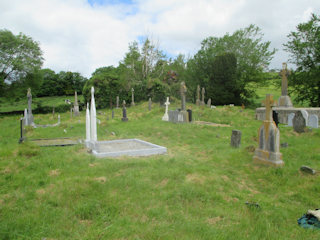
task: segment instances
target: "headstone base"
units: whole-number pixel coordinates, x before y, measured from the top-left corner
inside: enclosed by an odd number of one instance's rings
[[[128,120],[128,118],[122,118],[120,119],[124,122],[127,122]]]
[[[278,106],[281,107],[293,107],[293,105],[289,96],[280,96],[279,100],[278,101]]]
[[[283,166],[284,164],[283,160],[282,159],[282,154],[280,153],[271,152],[263,150],[258,148],[258,149],[255,150],[255,153],[253,159],[254,163],[258,163],[263,164],[275,166]]]

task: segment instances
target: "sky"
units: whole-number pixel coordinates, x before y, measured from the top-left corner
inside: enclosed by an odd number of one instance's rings
[[[15,34],[22,32],[38,42],[43,52],[44,62],[43,68],[49,68],[57,72],[64,71],[78,72],[89,78],[96,68],[112,65],[116,67],[128,51],[129,43],[143,39],[148,36],[158,43],[160,49],[168,56],[173,58],[181,53],[191,57],[201,48],[201,41],[210,36],[221,37],[227,33],[231,34],[235,31],[253,24],[259,27],[264,35],[263,41],[271,41],[271,48],[278,49],[269,67],[280,69],[282,62],[287,62],[289,56],[283,49],[283,44],[288,41],[287,36],[291,31],[295,31],[298,24],[309,20],[312,13],[320,14],[320,0],[192,0],[0,0],[0,28],[9,30]]]

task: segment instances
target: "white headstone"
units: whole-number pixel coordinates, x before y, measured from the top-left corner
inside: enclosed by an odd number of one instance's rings
[[[58,123],[59,125],[61,120],[60,117],[60,113],[58,116]]]
[[[90,137],[91,135],[91,140],[92,142],[96,142],[97,140],[97,128],[96,115],[96,111],[94,95],[94,87],[92,87],[91,90],[91,110],[90,108],[91,114],[90,124],[91,126],[91,132]]]
[[[301,110],[300,110],[306,122],[307,124],[308,122],[308,115],[309,115],[307,111],[303,109]]]
[[[166,107],[164,116],[162,118],[163,121],[168,121],[169,120],[168,111],[168,106],[170,105],[169,98],[168,96],[167,99],[165,103],[164,103]]]
[[[90,142],[91,138],[90,133],[91,133],[90,124],[90,116],[89,103],[87,103],[86,116],[86,141],[89,142]]]
[[[295,113],[290,113],[288,116],[288,126],[291,126],[292,128],[293,124],[293,119],[295,115]]]
[[[24,111],[24,116],[25,126],[28,126],[28,111],[26,107]]]
[[[310,115],[309,117],[307,126],[314,128],[318,128],[318,123],[319,119],[318,121],[318,116],[313,114],[314,115]]]

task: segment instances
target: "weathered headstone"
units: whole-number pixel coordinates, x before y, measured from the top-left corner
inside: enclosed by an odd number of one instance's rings
[[[188,122],[192,122],[192,110],[190,109],[187,110],[188,114]]]
[[[287,64],[285,63],[282,64],[282,69],[280,73],[280,74],[282,78],[281,92],[281,96],[278,101],[278,106],[281,107],[291,107],[293,106],[290,98],[288,95],[288,80],[289,72],[287,69]]]
[[[32,97],[31,90],[32,89],[28,88],[27,96],[28,100],[28,122],[27,120],[28,125],[34,125],[32,111],[32,105],[31,107],[32,101]]]
[[[164,103],[166,108],[165,109],[165,113],[163,117],[162,118],[163,121],[168,121],[169,120],[168,111],[168,106],[170,105],[169,98],[168,96],[167,99],[165,103]]]
[[[186,111],[186,95],[187,89],[185,83],[186,82],[181,82],[180,88],[181,100],[181,111]]]
[[[311,115],[310,115],[308,119],[308,123],[307,126],[314,128],[318,128],[319,124],[318,123],[319,119],[318,121],[318,116],[314,114],[313,114]]]
[[[316,170],[313,169],[307,166],[301,166],[300,169],[300,171],[310,174],[315,175],[316,174]]]
[[[26,120],[23,118],[21,118],[20,121],[20,136],[19,143],[22,143],[25,139],[25,126]]]
[[[134,97],[134,90],[132,87],[131,91],[132,93],[132,97],[131,106],[135,106]]]
[[[293,126],[293,122],[292,121],[295,115],[294,113],[290,113],[288,116],[288,126]]]
[[[211,98],[209,98],[207,102],[207,105],[210,109],[211,105]]]
[[[293,128],[295,132],[300,133],[305,132],[306,126],[306,120],[302,114],[302,112],[301,111],[297,111],[295,114],[294,118],[293,119]]]
[[[24,114],[24,119],[23,117],[24,121],[24,126],[28,126],[28,112],[26,108],[25,107]]]
[[[148,104],[148,110],[151,111],[152,103],[151,97],[150,99],[149,97]]]
[[[232,130],[231,141],[231,146],[237,148],[239,148],[241,143],[241,131],[237,130]]]
[[[75,116],[79,116],[79,106],[77,96],[77,91],[75,91],[75,97],[74,110],[74,114]]]
[[[265,119],[262,125],[259,129],[258,136],[259,141],[259,145],[255,152],[253,159],[255,162],[269,164],[277,166],[283,165],[284,163],[282,159],[282,155],[280,152],[280,133],[272,118],[272,109],[271,107],[274,103],[272,96],[273,95],[267,94],[265,102],[266,112]]]
[[[202,91],[202,96],[201,105],[204,106],[205,104],[204,100],[205,96],[205,89],[203,86]]]
[[[126,109],[126,103],[124,99],[123,101],[123,106],[122,113],[123,111],[123,116],[121,120],[124,122],[127,122],[128,121]]]
[[[116,107],[118,110],[119,106],[119,96],[117,96],[116,99]]]
[[[196,105],[199,106],[200,106],[201,101],[200,100],[200,87],[198,84],[197,89],[197,94]]]

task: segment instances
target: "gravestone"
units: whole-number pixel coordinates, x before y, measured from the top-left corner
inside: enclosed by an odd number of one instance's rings
[[[295,115],[295,113],[290,113],[288,116],[288,126],[293,126],[293,122],[292,121]]]
[[[149,97],[148,104],[148,110],[151,111],[152,103],[151,97],[150,99]]]
[[[192,122],[192,110],[190,109],[187,110],[188,114],[188,122]]]
[[[22,143],[25,139],[25,122],[26,122],[25,118],[21,118],[20,121],[20,136],[19,143]]]
[[[79,108],[77,96],[77,91],[75,91],[75,97],[74,110],[74,114],[75,116],[79,116]]]
[[[87,103],[86,114],[86,142],[87,148],[91,140],[91,131],[90,116],[89,103]]]
[[[28,100],[28,115],[27,113],[28,118],[27,122],[28,124],[26,125],[30,126],[34,125],[32,111],[32,97],[31,90],[32,89],[28,88],[27,96]]]
[[[186,95],[187,89],[185,85],[185,82],[181,82],[180,88],[181,100],[181,111],[186,111]]]
[[[122,113],[123,111],[123,116],[121,120],[124,122],[127,122],[128,121],[126,109],[126,103],[124,99],[123,101],[123,106]]]
[[[117,96],[116,99],[116,107],[118,110],[119,106],[119,96]]]
[[[293,128],[295,132],[300,133],[305,132],[306,126],[306,120],[303,115],[301,111],[297,111],[295,114],[294,118],[293,119]]]
[[[162,118],[163,121],[168,121],[169,120],[168,111],[168,106],[170,105],[169,98],[168,96],[167,99],[165,103],[164,103],[166,108],[165,109],[165,113],[163,117]]]
[[[23,121],[24,119],[24,126],[28,126],[28,112],[26,108],[25,108],[24,112],[24,116]]]
[[[91,87],[91,101],[90,118],[90,123],[91,133],[90,131],[91,142],[94,144],[97,140],[97,134],[96,111],[95,103],[94,92],[94,87]]]
[[[200,106],[200,101],[201,103],[200,98],[200,87],[198,84],[197,89],[197,94],[196,105],[199,106]]]
[[[308,124],[306,124],[310,127],[314,128],[318,128],[318,116],[314,114],[312,115],[310,115],[308,119]]]
[[[207,102],[207,105],[210,109],[211,105],[211,98],[209,98]]]
[[[306,124],[308,124],[308,121],[309,115],[307,111],[303,109],[300,110],[304,118],[305,118]]]
[[[175,123],[184,123],[188,122],[189,118],[189,115],[187,111],[171,110],[170,109],[168,116],[169,114],[169,121]]]
[[[205,96],[204,97],[205,93],[205,89],[203,86],[202,91],[202,98],[201,105],[204,106],[205,104],[204,100]]]
[[[278,106],[281,107],[293,107],[290,97],[288,95],[288,80],[289,72],[287,69],[287,64],[285,63],[282,64],[282,69],[280,73],[281,77],[282,77],[281,94],[281,95],[278,101]]]
[[[271,107],[274,103],[272,95],[267,94],[266,98],[265,103],[266,110],[265,119],[259,130],[258,134],[259,144],[258,148],[256,148],[255,153],[253,158],[254,162],[273,165],[276,166],[280,166],[284,164],[282,159],[282,155],[279,150],[280,148],[280,133],[272,118],[272,111]]]
[[[241,143],[241,131],[237,130],[232,130],[231,141],[231,146],[237,148],[239,148]]]
[[[131,91],[132,93],[132,97],[131,106],[135,106],[134,97],[134,90],[132,87]]]

